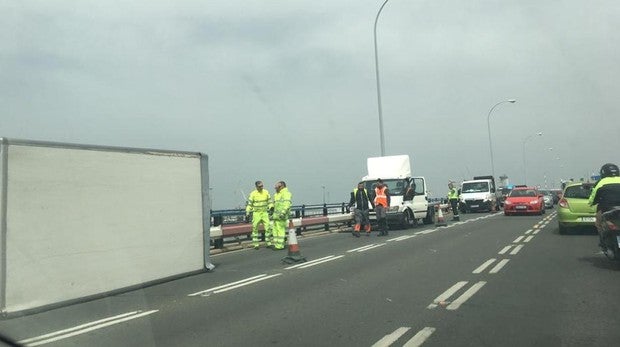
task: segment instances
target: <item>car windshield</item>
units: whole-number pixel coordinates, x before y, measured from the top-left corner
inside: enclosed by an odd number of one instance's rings
[[[575,186],[571,186],[567,187],[564,193],[564,197],[567,198],[588,199],[592,190],[591,186],[581,185],[577,185]]]
[[[383,182],[386,186],[388,190],[390,195],[393,196],[403,195],[408,187],[408,183],[407,180],[401,179],[384,179]],[[376,187],[376,181],[370,181],[366,183],[366,189],[373,192]]]
[[[533,197],[537,196],[536,192],[535,190],[527,189],[528,190],[523,189],[519,189],[517,190],[513,190],[510,195],[510,197]]]
[[[462,184],[461,192],[464,193],[488,192],[489,191],[489,187],[488,182],[466,182]]]

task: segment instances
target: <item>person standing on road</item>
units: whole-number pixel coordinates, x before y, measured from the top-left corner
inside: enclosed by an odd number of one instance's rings
[[[369,209],[371,205],[374,208],[373,202],[370,199],[366,190],[364,187],[364,182],[359,182],[357,186],[353,191],[351,195],[349,206],[350,207],[354,206],[354,211],[355,223],[353,234],[356,237],[360,237],[360,231],[363,226],[367,236],[369,236],[371,231],[371,227],[369,219]]]
[[[272,247],[272,232],[269,220],[268,211],[271,206],[270,203],[270,195],[268,191],[264,189],[262,181],[256,181],[255,184],[256,189],[252,191],[248,198],[248,202],[246,208],[246,217],[249,222],[250,218],[252,222],[252,231],[251,236],[254,249],[259,250],[259,235],[258,226],[262,223],[265,233],[265,241],[268,248]]]
[[[448,199],[452,210],[453,216],[452,220],[456,221],[460,220],[458,206],[459,196],[458,191],[453,182],[451,180],[448,185],[449,190],[448,195]]]
[[[278,181],[275,185],[275,192],[273,199],[273,233],[274,243],[273,250],[281,250],[285,248],[285,244],[286,229],[288,224],[292,202],[292,195],[286,186],[285,181]]]
[[[376,214],[377,221],[380,232],[377,236],[387,236],[388,234],[387,215],[386,217],[387,210],[390,205],[390,196],[389,191],[387,187],[380,178],[378,179],[376,185],[374,193],[374,207]]]
[[[597,205],[597,208],[595,224],[598,232],[601,246],[605,246],[603,240],[606,235],[602,234],[601,218],[603,213],[609,211],[614,206],[620,206],[620,170],[616,164],[608,163],[601,167],[600,172],[600,180],[596,182],[592,190],[588,201],[589,205]]]

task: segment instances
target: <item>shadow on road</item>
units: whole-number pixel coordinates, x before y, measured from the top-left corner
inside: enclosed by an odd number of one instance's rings
[[[601,252],[600,254],[584,257],[579,258],[579,261],[589,263],[594,266],[601,269],[615,271],[620,272],[620,261],[613,261],[609,259]]]

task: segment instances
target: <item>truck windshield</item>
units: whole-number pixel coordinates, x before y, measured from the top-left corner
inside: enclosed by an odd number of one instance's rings
[[[407,180],[401,179],[394,179],[390,180],[386,179],[382,181],[387,187],[391,196],[404,195],[404,194],[409,186]],[[367,181],[366,184],[366,189],[370,192],[374,192],[376,185],[376,181]]]
[[[472,182],[468,183],[463,183],[462,188],[462,193],[470,193],[483,192],[487,192],[489,191],[489,187],[488,182]]]

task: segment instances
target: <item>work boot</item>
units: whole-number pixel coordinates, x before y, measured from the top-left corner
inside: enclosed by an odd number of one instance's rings
[[[354,231],[353,233],[353,237],[354,236],[358,238],[360,237],[360,233],[358,231]]]
[[[259,246],[257,245],[253,247],[255,249],[253,250],[258,250],[259,248]]]

